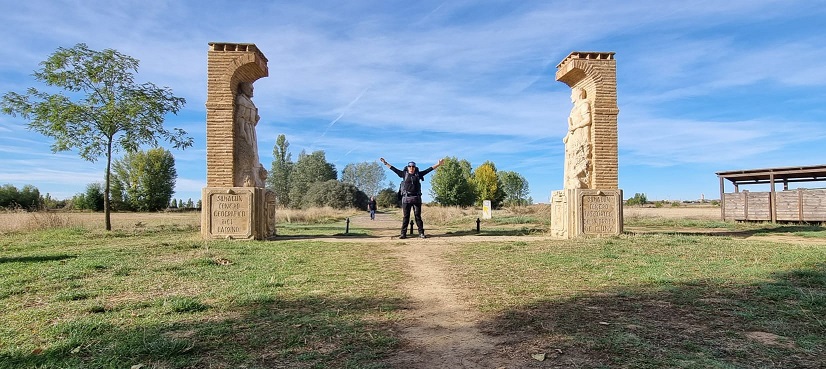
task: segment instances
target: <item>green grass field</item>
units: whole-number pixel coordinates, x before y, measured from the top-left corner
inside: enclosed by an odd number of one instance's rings
[[[322,241],[307,238],[260,242],[204,241],[193,227],[168,225],[110,232],[79,227],[10,232],[0,236],[0,368],[381,368],[383,360],[402,347],[398,326],[408,299],[401,288],[406,272],[389,247],[378,243]],[[466,290],[470,303],[486,317],[482,325],[485,333],[507,337],[506,349],[518,352],[548,352],[550,358],[535,367],[638,368],[822,368],[826,361],[826,231],[823,227],[762,224],[748,225],[690,220],[631,219],[625,226],[635,230],[619,237],[580,240],[520,239],[517,231],[509,241],[447,244],[444,255],[453,270],[454,284]],[[336,234],[344,228],[340,222],[323,224],[291,224],[280,229],[280,234]],[[533,230],[545,226],[527,215],[518,226]],[[370,232],[353,228],[355,235]]]

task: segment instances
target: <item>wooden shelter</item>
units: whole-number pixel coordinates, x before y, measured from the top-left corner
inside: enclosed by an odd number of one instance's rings
[[[804,188],[789,189],[789,183],[808,182],[826,182],[826,165],[790,167],[740,170],[717,172],[720,183],[721,205],[721,215],[723,220],[749,221],[794,222],[826,222],[826,188],[816,188],[812,189]],[[771,191],[765,192],[751,192],[747,190],[740,191],[740,187],[744,185],[759,185],[768,184]],[[734,185],[734,193],[725,193],[725,183],[726,179]],[[783,189],[778,192],[776,188],[778,184],[783,184]]]

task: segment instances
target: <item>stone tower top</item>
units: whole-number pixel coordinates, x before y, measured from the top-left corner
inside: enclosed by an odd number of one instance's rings
[[[573,51],[561,62],[557,66],[558,69],[564,64],[573,59],[603,60],[613,60],[614,58],[615,52],[591,52]]]
[[[619,110],[617,106],[616,77],[616,61],[613,52],[586,52],[576,51],[569,54],[557,67],[556,79],[572,88],[572,102],[576,103],[569,119],[569,134],[566,138],[566,188],[609,189],[618,189],[617,117]]]
[[[244,43],[210,42],[207,58],[207,97],[206,101],[207,115],[206,144],[207,152],[207,187],[242,187],[244,182],[239,171],[240,165],[239,161],[243,156],[237,150],[241,136],[236,131],[235,117],[237,112],[237,99],[240,82],[246,82],[251,84],[260,78],[268,76],[267,59],[254,43]]]
[[[258,48],[255,44],[251,43],[237,43],[215,42],[209,42],[210,50],[208,51],[225,52],[253,52],[266,63],[268,60]]]

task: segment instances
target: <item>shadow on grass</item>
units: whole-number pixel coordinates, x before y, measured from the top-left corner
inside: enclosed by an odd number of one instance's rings
[[[769,227],[761,228],[754,231],[754,234],[765,234],[763,233],[773,234],[777,233],[788,234],[809,233],[816,232],[826,232],[826,227],[818,225],[804,224],[800,224],[798,225],[788,225]]]
[[[198,318],[186,311],[168,313],[184,315],[175,322],[167,324],[143,325],[134,329],[123,329],[104,323],[95,314],[59,324],[54,329],[54,337],[62,343],[44,351],[30,352],[16,352],[6,349],[0,356],[0,368],[128,368],[143,364],[143,368],[155,367],[172,368],[233,368],[240,367],[271,368],[318,367],[331,368],[356,367],[360,368],[381,367],[378,363],[399,344],[388,322],[382,322],[382,315],[397,310],[404,301],[389,299],[356,298],[332,299],[310,297],[294,300],[262,295],[228,308],[239,313],[232,319],[215,319],[202,315]]]
[[[292,240],[301,240],[326,239],[330,238],[337,239],[367,239],[382,238],[382,237],[370,235],[363,233],[339,233],[335,234],[297,234],[277,235],[274,237],[267,240],[269,241]]]
[[[476,230],[458,231],[450,231],[443,234],[437,235],[437,237],[450,237],[473,236],[527,236],[540,235],[545,234],[547,230],[543,228],[532,228],[524,227],[517,229],[481,229],[478,233]]]
[[[752,236],[756,233],[754,230],[744,230],[740,231],[722,230],[711,229],[698,231],[681,231],[670,229],[645,229],[647,230],[633,231],[625,231],[624,234],[633,236],[640,235],[658,234],[667,235],[696,236],[711,236],[724,237],[739,238],[743,239]]]
[[[826,228],[822,226],[805,224],[793,225],[764,224],[760,228],[741,230],[735,230],[708,228],[700,228],[697,230],[691,230],[687,231],[664,228],[662,229],[652,228],[636,231],[626,231],[625,233],[629,235],[660,234],[694,236],[714,236],[740,238],[746,238],[757,235],[783,234],[807,237],[812,233],[819,232],[826,232]],[[826,237],[825,233],[823,237]]]
[[[12,263],[16,262],[23,263],[34,263],[39,262],[58,261],[72,258],[76,258],[76,255],[60,254],[56,255],[45,255],[31,256],[9,257],[0,257],[0,264],[7,263]]]
[[[378,236],[370,235],[368,230],[354,226],[348,228],[344,223],[322,224],[316,224],[310,225],[295,223],[297,224],[283,224],[278,226],[276,236],[270,239],[271,241],[286,240],[308,240],[320,238],[357,239],[364,239],[379,238]]]
[[[483,324],[486,333],[503,337],[506,342],[502,350],[525,358],[520,367],[565,368],[614,368],[824,368],[826,350],[826,263],[808,269],[776,274],[773,279],[764,283],[741,285],[703,281],[689,284],[589,293],[559,301],[544,301],[504,312]],[[535,353],[547,353],[545,362],[532,361],[530,355]]]

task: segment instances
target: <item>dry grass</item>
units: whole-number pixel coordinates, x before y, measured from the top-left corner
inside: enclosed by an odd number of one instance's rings
[[[300,209],[280,208],[276,210],[276,224],[287,223],[301,223],[320,224],[336,222],[358,213],[364,212],[357,209],[345,209],[341,210],[328,207],[322,207],[323,208]]]
[[[0,213],[0,234],[15,232],[22,232],[40,230],[54,228],[61,228],[78,226],[76,219],[72,219],[67,213],[41,212],[9,211],[11,212]]]
[[[40,212],[8,211],[0,214],[0,234],[55,228],[77,227],[92,230],[104,229],[104,214],[85,212]],[[111,218],[113,230],[130,231],[137,229],[175,227],[185,229],[197,229],[200,225],[200,212],[158,212],[156,213],[112,213]],[[636,218],[665,218],[720,219],[720,207],[708,206],[656,207],[624,207],[624,215],[627,221]],[[338,210],[329,207],[308,209],[278,209],[276,213],[276,223],[281,224],[299,223],[322,224],[335,222],[362,212],[357,209]],[[424,205],[422,210],[423,216],[429,224],[442,226],[474,223],[477,218],[481,217],[481,207],[445,207]],[[535,204],[530,206],[509,207],[492,211],[494,218],[535,215],[540,218],[550,217],[550,204]]]
[[[103,213],[81,212],[37,212],[11,211],[0,214],[0,234],[32,231],[53,228],[60,228],[75,227],[90,230],[101,230],[105,228]],[[200,211],[186,212],[125,213],[111,213],[112,230],[130,232],[142,229],[161,229],[165,228],[196,229],[200,228]],[[299,223],[322,224],[336,222],[361,212],[357,209],[338,210],[329,207],[308,209],[278,209],[276,212],[277,224],[290,223]]]
[[[423,218],[427,219],[428,223],[436,225],[451,225],[467,223],[472,223],[483,215],[481,207],[468,207],[464,208],[455,206],[451,207],[432,206],[424,205],[422,211]],[[510,207],[493,210],[492,213],[494,218],[501,218],[513,216],[522,216],[537,215],[541,217],[550,217],[550,204],[533,204],[535,205]]]
[[[104,213],[78,212],[7,212],[0,214],[0,234],[32,231],[53,228],[60,228],[75,227],[90,230],[101,230],[105,228]],[[160,212],[156,213],[111,213],[112,229],[116,231],[125,231],[130,232],[137,229],[158,228],[170,228],[193,229],[200,227],[200,212],[173,212],[165,213]]]
[[[656,207],[646,207],[626,206],[623,208],[624,218],[635,217],[656,217],[673,219],[678,218],[704,219],[717,220],[721,219],[721,211],[719,206],[705,205],[690,205],[692,206]]]
[[[448,207],[432,206],[424,205],[422,208],[422,217],[426,219],[428,224],[437,225],[441,226],[468,222],[472,219],[476,219],[481,214],[481,210],[474,208]]]

